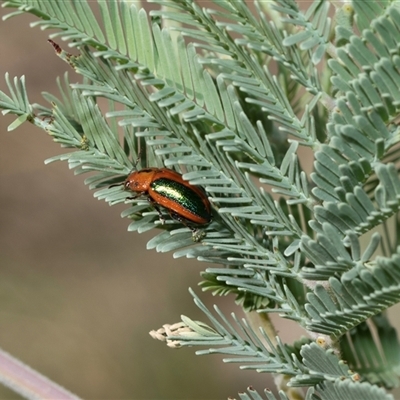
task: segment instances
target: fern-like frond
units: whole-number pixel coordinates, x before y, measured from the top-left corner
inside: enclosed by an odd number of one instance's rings
[[[337,234],[343,238],[350,232],[360,235],[374,228],[399,211],[400,205],[400,180],[398,176],[398,172],[394,164],[386,164],[376,163],[375,169],[378,183],[371,199],[362,187],[357,184],[357,176],[361,176],[366,170],[352,169],[356,164],[349,164],[348,168],[342,167],[343,176],[341,180],[342,186],[336,189],[336,194],[340,197],[340,201],[326,201],[323,206],[317,206],[314,208],[316,221],[310,223],[313,229],[318,232],[322,232],[322,224],[329,223],[337,230]]]
[[[278,342],[277,346],[274,346],[269,338],[262,332],[262,341],[256,333],[252,331],[245,320],[240,322],[234,315],[235,327],[230,323],[216,306],[214,306],[219,318],[216,318],[206,307],[195,294],[192,290],[191,293],[197,306],[204,312],[211,322],[214,327],[209,327],[203,323],[199,323],[183,316],[182,322],[191,330],[187,335],[185,331],[179,333],[179,335],[167,336],[165,340],[176,342],[178,346],[214,346],[210,349],[197,351],[196,354],[207,354],[216,353],[225,354],[231,356],[224,362],[235,362],[244,363],[243,368],[250,368],[265,372],[280,369],[293,374],[297,371],[299,367],[290,357],[282,343]]]
[[[329,38],[331,26],[331,20],[328,16],[330,7],[330,3],[319,0],[315,0],[304,14],[297,8],[297,4],[293,2],[285,0],[277,0],[278,6],[272,6],[275,10],[288,15],[288,17],[282,20],[297,27],[298,32],[291,34],[283,40],[283,44],[287,46],[298,45],[301,50],[313,50],[311,60],[316,66],[323,58],[329,43]]]
[[[354,9],[355,15],[355,21],[360,32],[366,29],[370,28],[372,22],[378,17],[383,17],[386,15],[387,9],[389,6],[396,2],[392,0],[378,0],[373,2],[369,2],[363,5],[356,1],[351,3]]]
[[[349,35],[347,45],[337,49],[337,59],[330,60],[329,65],[335,73],[331,80],[341,94],[337,101],[337,111],[332,114],[332,121],[328,126],[328,132],[331,138],[328,146],[324,146],[316,154],[315,173],[311,176],[316,185],[312,193],[323,201],[341,202],[347,191],[345,187],[362,185],[377,169],[374,163],[376,159],[382,159],[385,155],[398,140],[398,127],[388,124],[393,116],[397,115],[400,96],[400,75],[397,68],[399,54],[395,37],[400,37],[400,14],[396,5],[392,4],[385,11],[385,16],[376,15],[370,23],[370,27],[364,30],[361,38],[355,35]],[[386,34],[388,28],[394,36]]]
[[[104,180],[112,178],[116,175],[126,175],[130,170],[130,162],[127,156],[123,151],[118,138],[109,128],[97,106],[94,104],[92,99],[80,96],[74,90],[72,99],[74,102],[77,112],[77,116],[82,132],[77,131],[75,126],[60,112],[55,108],[53,116],[54,120],[52,121],[48,130],[53,137],[55,141],[61,143],[64,147],[78,148],[82,149],[69,153],[65,153],[47,160],[46,162],[50,162],[62,160],[67,160],[71,169],[75,169],[75,173],[78,174],[94,171],[100,173],[100,177],[97,175],[92,176],[87,183],[93,184],[94,178],[97,182],[99,179]],[[120,195],[120,201],[124,200]]]
[[[207,160],[193,152],[199,150],[196,136],[192,136],[182,127],[174,130],[175,135],[163,129],[169,128],[171,123],[167,114],[168,106],[159,105],[163,98],[154,97],[147,98],[137,84],[124,84],[124,71],[111,70],[115,76],[113,80],[122,82],[116,90],[106,84],[102,66],[106,61],[101,62],[85,53],[73,62],[75,67],[89,79],[99,83],[98,85],[74,85],[73,87],[82,91],[83,96],[101,96],[129,107],[131,111],[113,112],[109,116],[118,118],[121,125],[130,125],[147,131],[136,133],[137,136],[146,137],[147,145],[154,146],[156,155],[168,156],[168,165],[174,166],[178,164],[202,168],[201,172],[194,170],[183,176],[195,184],[202,184],[209,193],[215,193],[213,202],[219,205],[219,214],[230,220],[230,225],[242,236],[255,243],[255,247],[244,257],[242,262],[246,263],[254,257],[262,257],[268,264],[268,258],[264,248],[260,247],[242,226],[233,221],[238,218],[249,219],[254,225],[271,226],[271,235],[285,235],[300,234],[298,227],[280,211],[278,205],[273,203],[267,195],[262,196],[257,188],[244,176],[242,182],[243,187],[237,186],[228,168],[224,167],[220,154],[213,151],[213,141],[218,139],[217,145],[221,145],[226,152],[232,151],[227,142],[222,141],[224,131],[206,136],[211,139]],[[206,260],[225,262],[221,257],[213,258],[212,253],[228,254],[226,252],[243,254],[236,239],[223,245],[218,240],[224,230],[220,227],[214,241],[208,243],[213,248]],[[295,146],[289,152],[280,169],[273,167],[270,177],[275,178],[286,175],[296,163],[294,156]],[[160,251],[176,250],[177,243],[170,245],[170,238],[163,233],[149,242],[149,248],[156,248]],[[175,256],[201,257],[211,248],[207,246],[198,249],[188,248],[175,254]],[[305,182],[294,167],[295,173],[288,173],[294,185],[290,187],[290,179],[288,189],[304,186]],[[254,155],[254,149],[259,149],[256,132],[252,130],[249,134],[249,141],[252,140],[252,148],[248,146],[243,147],[249,154]],[[131,224],[130,229],[149,229],[150,225],[143,226],[143,221],[137,221]],[[209,163],[214,159],[214,165],[220,165],[222,170],[218,171]],[[258,205],[253,205],[256,198],[264,207],[266,212]],[[237,139],[234,143],[236,148],[244,142]],[[179,242],[183,248],[188,245],[187,241]],[[243,206],[233,208],[232,203],[239,203]],[[225,134],[229,135],[230,131],[225,129]],[[107,192],[102,192],[101,196],[105,197]],[[295,193],[286,191],[287,195]],[[207,241],[213,237],[209,234]],[[261,155],[256,156],[261,160]],[[152,213],[153,218],[157,215]],[[249,197],[250,193],[254,198]]]
[[[336,28],[336,48],[330,43],[331,24],[328,0],[314,0],[306,12],[299,9],[294,0],[277,0],[272,3],[255,1],[256,13],[243,1],[214,0],[204,8],[189,0],[156,0],[163,7],[148,14],[126,1],[97,1],[99,18],[87,0],[5,1],[3,6],[19,9],[8,16],[29,12],[41,19],[32,25],[56,30],[50,37],[60,37],[80,52],[74,57],[52,42],[57,54],[84,79],[71,85],[67,76],[59,83],[60,95],[43,94],[50,107],[29,104],[23,77],[12,82],[6,77],[9,94],[0,92],[0,108],[17,116],[10,130],[27,120],[46,130],[61,145],[75,150],[47,160],[66,160],[76,174],[91,172],[85,183],[96,190],[95,196],[112,204],[127,202],[130,207],[121,214],[131,220],[128,230],[141,232],[161,228],[146,247],[221,265],[206,269],[202,288],[221,295],[232,293],[246,311],[259,312],[263,316],[274,311],[311,331],[339,338],[352,329],[354,334],[342,339],[343,354],[370,382],[395,387],[399,361],[389,352],[389,343],[399,353],[398,339],[377,315],[400,300],[400,248],[394,253],[400,230],[400,185],[398,159],[400,88],[399,60],[400,12],[395,2],[380,0],[366,6],[354,5]],[[183,317],[182,330],[165,339],[174,346],[209,346],[198,354],[220,353],[227,355],[226,362],[239,362],[246,369],[290,375],[292,386],[316,386],[308,391],[307,400],[349,398],[386,399],[384,392],[371,384],[355,382],[361,377],[350,371],[335,352],[309,340],[288,346],[233,316],[233,324],[216,308],[217,318],[194,295],[196,303],[208,317],[214,327]],[[193,243],[190,229],[168,216],[163,224],[145,197],[132,199],[122,187],[109,184],[121,183],[133,167],[164,166],[180,172],[189,183],[204,186],[213,207],[213,218],[201,243]],[[396,237],[391,241],[389,230],[373,235],[363,253],[358,238],[396,215]],[[301,144],[315,151],[313,187],[297,156]],[[325,57],[326,50],[332,58],[324,77],[316,67]],[[370,329],[365,329],[368,317],[381,340],[374,340]],[[328,117],[323,107],[332,112],[326,133],[323,127]],[[381,244],[383,257],[371,258]],[[333,89],[327,82],[331,73],[335,99],[328,94]],[[271,62],[279,64],[275,76],[271,71]],[[259,396],[250,389],[243,399]],[[358,27],[352,26],[353,10]]]
[[[301,272],[302,276],[306,279],[317,280],[327,280],[332,276],[340,277],[344,273],[353,269],[363,269],[364,263],[368,263],[373,254],[380,244],[381,236],[376,231],[372,236],[370,241],[366,249],[362,255],[360,253],[360,246],[358,238],[356,234],[349,231],[347,237],[343,240],[332,225],[325,222],[322,226],[322,231],[318,233],[316,240],[312,240],[307,236],[302,237],[301,248],[305,254],[313,263],[313,267],[304,267]],[[349,253],[349,246],[351,251]]]
[[[251,387],[247,388],[247,392],[248,393],[244,392],[239,393],[240,399],[243,400],[289,400],[289,397],[282,391],[279,392],[279,398],[278,398],[272,393],[270,389],[265,389],[263,392],[264,396],[261,396],[256,390]]]
[[[208,259],[213,261],[234,258],[239,252],[238,243],[245,243],[249,250],[243,258],[241,250],[241,264],[253,259],[262,259],[267,263],[274,255],[263,248],[257,239],[261,232],[272,235],[300,237],[301,232],[294,221],[289,219],[264,191],[260,192],[247,175],[247,171],[262,177],[261,182],[271,184],[278,193],[286,195],[293,202],[312,202],[307,194],[307,182],[298,165],[295,145],[289,149],[279,168],[275,164],[265,131],[260,122],[255,129],[241,109],[235,90],[226,87],[225,81],[232,78],[222,74],[215,80],[200,64],[194,46],[186,47],[182,38],[178,38],[176,48],[167,32],[159,29],[158,25],[150,26],[143,10],[139,11],[133,6],[127,8],[126,3],[111,2],[107,5],[100,4],[105,34],[100,26],[90,22],[95,17],[88,12],[86,16],[75,16],[78,7],[86,7],[85,2],[70,2],[59,7],[38,3],[28,11],[41,14],[45,28],[55,28],[68,33],[62,38],[71,39],[73,30],[78,44],[90,44],[98,49],[95,57],[83,49],[81,55],[64,57],[88,82],[72,86],[86,97],[104,97],[116,105],[112,108],[116,110],[122,105],[124,110],[109,112],[108,117],[117,119],[127,135],[133,134],[144,139],[155,155],[168,159],[167,165],[181,170],[183,165],[188,173],[183,176],[194,184],[202,184],[210,194],[224,224],[236,232],[237,237],[221,244],[227,233],[219,221],[210,224],[206,246],[196,249],[188,246],[189,230],[177,230],[173,238],[163,232],[148,244],[162,251],[182,249],[175,255],[200,258],[210,250]],[[110,146],[108,137],[117,136],[103,121],[80,137],[88,140],[84,151],[77,154],[70,165],[79,167],[78,173],[96,169],[104,175],[90,178],[88,182],[94,187],[110,181],[112,173],[124,174],[128,167],[128,159],[115,140]],[[285,97],[274,80],[258,65],[258,78],[240,83],[242,89],[254,91],[252,86],[245,89],[244,85],[250,84],[275,90],[275,95],[267,102],[281,104]],[[128,229],[144,231],[159,225],[156,212],[147,213],[143,221],[136,219],[136,213],[145,211],[144,203],[138,200],[130,211],[123,213],[135,219]],[[97,157],[98,151],[109,156],[118,154],[124,167],[116,166],[104,171],[104,161]],[[116,188],[102,190],[97,196],[113,203],[123,198]],[[242,171],[233,176],[229,165],[234,163],[240,153]],[[91,104],[81,116],[88,118],[95,105]],[[244,229],[242,221],[255,227],[251,233]],[[73,140],[79,139],[72,124],[69,128]],[[97,128],[104,130],[108,135],[93,135]],[[242,63],[237,65],[236,72],[245,73]],[[296,126],[292,117],[286,121],[287,126]],[[58,131],[58,141],[69,141]],[[241,51],[245,60],[253,63],[245,52]],[[166,227],[177,222],[168,219]],[[133,143],[132,138],[126,138],[124,143]],[[80,18],[85,18],[91,23],[85,24]],[[84,168],[84,155],[89,158]],[[94,151],[95,157],[91,156],[87,150]],[[215,146],[224,152],[215,152]],[[130,32],[132,26],[139,31]],[[301,124],[306,126],[308,118]],[[129,150],[135,152],[135,145]],[[173,52],[178,57],[170,57]],[[206,138],[206,145],[201,141]]]
[[[332,290],[347,296],[340,286],[345,283],[340,275],[344,273],[347,281],[347,271],[351,271],[363,281],[362,277],[370,272],[364,263],[368,261],[365,257],[362,263],[347,252],[349,241],[354,249],[355,238],[381,224],[400,211],[400,184],[396,165],[382,162],[398,141],[398,127],[390,122],[398,112],[399,89],[400,75],[397,68],[399,52],[394,40],[385,33],[388,28],[396,37],[400,37],[400,14],[396,5],[388,4],[383,16],[376,15],[368,29],[364,29],[361,37],[349,33],[346,45],[337,49],[337,59],[330,60],[329,64],[335,73],[331,81],[338,90],[337,110],[333,112],[332,121],[328,126],[329,142],[316,153],[315,172],[310,176],[316,185],[311,192],[324,202],[314,208],[314,219],[310,225],[317,234],[316,240],[309,236],[302,236],[301,247],[315,266],[303,268],[303,277],[314,280],[326,280],[335,275],[342,283]],[[318,332],[332,332],[333,324],[343,324],[339,334],[385,308],[370,298],[370,289],[362,293],[360,310],[340,310],[335,321],[322,328],[326,321],[319,325]],[[393,305],[397,297],[394,289],[389,296]],[[375,239],[371,242],[371,249],[376,249],[379,240]],[[371,298],[382,296],[376,292]],[[373,290],[384,291],[383,286]],[[329,308],[328,293],[328,297],[325,311]],[[368,306],[361,305],[367,300]]]
[[[400,346],[395,328],[390,323],[385,314],[378,314],[366,323],[362,323],[341,338],[340,343],[340,348],[343,356],[347,361],[351,369],[356,370],[367,380],[371,383],[391,389],[399,386],[400,360]]]
[[[182,324],[177,324],[177,329],[166,332],[162,330],[151,333],[154,338],[167,341],[171,347],[190,346],[213,346],[206,350],[200,350],[195,353],[199,355],[210,354],[223,354],[228,356],[223,362],[233,362],[242,364],[241,369],[254,369],[260,372],[266,372],[283,373],[292,377],[289,386],[308,386],[320,384],[326,381],[334,382],[339,379],[352,381],[357,378],[357,374],[353,374],[332,350],[323,348],[315,343],[306,343],[302,345],[299,354],[290,347],[283,345],[278,337],[276,346],[261,328],[259,332],[254,331],[245,320],[240,321],[232,314],[234,324],[230,323],[220,310],[215,306],[215,310],[218,315],[218,318],[213,315],[192,291],[191,292],[196,304],[205,314],[211,322],[212,327],[200,322],[193,321],[187,317],[182,317]]]
[[[384,389],[377,386],[371,385],[365,382],[354,382],[347,380],[346,381],[339,379],[334,382],[327,381],[322,384],[317,385],[316,389],[312,391],[312,400],[327,400],[350,399],[377,400],[395,400],[392,395],[386,393]]]
[[[309,130],[305,128],[309,121],[309,113],[319,98],[318,95],[300,121],[288,103],[277,81],[271,77],[267,68],[250,49],[255,46],[250,43],[244,43],[239,39],[235,40],[229,35],[229,31],[234,31],[245,37],[258,38],[257,48],[269,42],[265,31],[260,27],[257,21],[255,26],[259,29],[258,33],[254,31],[255,18],[249,11],[242,1],[233,2],[223,1],[218,1],[218,6],[230,10],[229,14],[208,9],[202,9],[192,1],[184,1],[177,3],[172,1],[156,0],[155,2],[164,6],[179,9],[180,13],[173,13],[163,10],[151,12],[155,15],[167,19],[174,19],[183,24],[173,28],[194,40],[197,46],[206,50],[203,63],[211,68],[217,68],[215,73],[222,72],[221,77],[239,88],[250,96],[245,100],[259,106],[263,112],[267,112],[274,121],[279,124],[281,129],[297,137],[307,145],[312,145],[315,141],[315,137],[309,135]],[[217,17],[232,18],[235,24],[232,24],[216,20]],[[222,48],[218,43],[225,42],[226,46]],[[187,26],[196,25],[197,31]],[[315,94],[321,93],[319,90],[315,90]],[[226,60],[227,55],[230,59]]]
[[[364,115],[368,121],[361,120],[362,125],[358,124],[361,130],[367,134],[377,130],[381,133],[375,137],[383,137],[386,141],[385,149],[390,145],[390,136],[386,130],[380,132],[381,125],[377,126],[378,120],[388,121],[397,111],[400,97],[399,84],[400,79],[397,69],[398,52],[396,39],[400,34],[400,13],[397,5],[393,3],[386,8],[384,16],[375,15],[373,20],[368,24],[369,28],[363,30],[361,38],[355,35],[349,36],[349,43],[337,50],[338,59],[329,61],[330,66],[336,74],[332,79],[333,84],[346,95],[343,99],[349,106],[342,105],[341,115],[334,114],[334,123],[343,125],[354,115]],[[345,133],[342,127],[331,126],[329,131],[333,134]]]
[[[5,76],[6,83],[11,97],[7,96],[4,92],[0,92],[0,107],[3,111],[2,112],[3,115],[10,113],[19,116],[13,123],[9,125],[8,130],[10,131],[16,129],[20,125],[28,120],[34,120],[33,108],[29,101],[26,90],[25,81],[24,76],[19,79],[15,77],[12,83],[7,73]]]
[[[309,330],[339,337],[347,331],[400,301],[400,247],[396,253],[389,257],[377,257],[375,261],[355,266],[350,270],[342,275],[340,279],[333,277],[329,279],[327,285],[317,285],[313,292],[307,294],[309,304],[304,305],[311,320],[308,326]],[[367,249],[367,253],[372,254],[373,249]]]
[[[279,313],[286,318],[297,321],[305,327],[307,323],[308,319],[303,307],[304,293],[293,293],[294,288],[290,279],[282,280],[279,272],[274,273],[273,266],[269,266],[269,275],[265,272],[266,266],[261,264],[254,263],[252,264],[245,264],[246,269],[230,268],[208,268],[203,276],[207,279],[201,283],[203,290],[213,290],[214,293],[222,292],[223,294],[234,293],[238,295],[239,303],[244,303],[247,311],[257,310],[261,312],[274,312]],[[246,303],[246,297],[242,299],[245,295],[249,296]],[[231,264],[234,264],[234,259]]]

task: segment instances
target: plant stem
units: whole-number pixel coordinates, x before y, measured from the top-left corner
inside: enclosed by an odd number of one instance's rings
[[[246,314],[246,318],[255,333],[260,331],[259,328],[262,327],[262,328],[269,339],[274,346],[278,344],[276,338],[277,334],[275,328],[270,319],[268,313],[258,313],[253,311]],[[273,374],[275,384],[277,388],[285,393],[290,400],[304,400],[304,392],[299,388],[286,386],[290,378],[288,375],[280,374]],[[261,334],[259,333],[258,336],[260,340],[265,341]]]
[[[32,399],[39,400],[43,399],[72,400],[80,400],[80,398],[65,389],[20,361],[4,351],[0,349],[0,383],[27,399]]]

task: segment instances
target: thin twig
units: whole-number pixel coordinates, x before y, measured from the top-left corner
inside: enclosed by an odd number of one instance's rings
[[[44,399],[71,400],[80,400],[80,398],[73,394],[54,382],[53,382],[43,375],[39,373],[4,351],[0,349],[0,383],[27,399],[44,400]]]

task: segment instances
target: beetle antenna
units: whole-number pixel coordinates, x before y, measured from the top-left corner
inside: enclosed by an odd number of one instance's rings
[[[116,183],[109,186],[107,187],[110,188],[124,185],[124,182],[120,183]]]
[[[137,154],[137,158],[134,164],[133,168],[131,172],[137,170],[137,166],[141,158],[142,149],[140,149]],[[124,182],[120,182],[122,183],[117,183],[113,184],[108,187],[109,188],[120,186],[122,186],[126,183]]]
[[[137,158],[134,165],[134,170],[137,170],[137,166],[140,160],[141,160],[142,150],[141,148],[140,148],[137,154]]]

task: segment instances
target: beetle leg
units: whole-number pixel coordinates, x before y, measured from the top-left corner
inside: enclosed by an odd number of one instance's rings
[[[177,221],[184,225],[184,226],[189,228],[192,232],[195,232],[197,229],[190,225],[188,223],[186,219],[181,217],[180,215],[172,211],[169,212],[171,217],[172,218]]]
[[[206,236],[206,232],[203,230],[199,229],[196,229],[192,230],[192,239],[194,242],[198,242],[203,238]]]
[[[155,201],[152,200],[151,197],[148,197],[148,200],[152,207],[154,207],[157,212],[159,216],[159,219],[162,225],[166,224],[165,223],[165,219],[162,213],[160,208]]]
[[[158,206],[154,206],[154,207],[158,213],[159,217],[159,219],[162,225],[166,224],[165,223],[165,219],[159,207]]]
[[[178,214],[172,211],[169,211],[169,213],[172,219],[173,219],[179,222],[188,227],[189,227],[184,219]]]
[[[188,224],[187,220],[183,218],[178,214],[174,212],[170,211],[170,216],[191,230],[192,234],[192,240],[196,242],[200,241],[206,235],[204,231],[189,224]]]
[[[126,197],[126,200],[133,200],[138,198],[146,194],[146,192],[140,192],[135,195],[133,196]]]
[[[161,211],[156,202],[155,202],[150,198],[152,197],[147,196],[147,199],[153,208],[154,207],[157,212],[159,216],[159,219],[162,225],[165,223],[165,219]],[[136,194],[137,195],[127,197],[126,200],[133,200],[138,198],[147,194],[146,192],[140,192]]]

